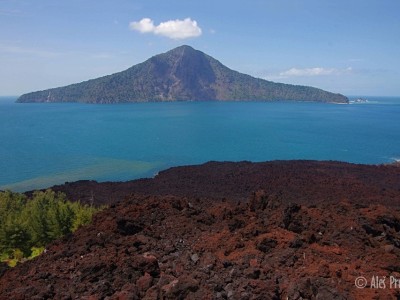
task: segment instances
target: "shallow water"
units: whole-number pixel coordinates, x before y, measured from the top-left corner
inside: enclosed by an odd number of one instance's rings
[[[302,159],[337,160],[358,163],[374,164],[391,162],[400,158],[400,98],[370,97],[367,104],[340,105],[312,103],[212,102],[186,102],[107,105],[67,104],[15,104],[15,98],[0,98],[0,189],[10,189],[18,191],[47,187],[52,185],[81,179],[110,180],[124,180],[152,176],[159,170],[172,166],[202,163],[210,160],[231,161],[261,161],[281,159]]]

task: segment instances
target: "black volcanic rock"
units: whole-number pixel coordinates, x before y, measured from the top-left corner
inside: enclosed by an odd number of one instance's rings
[[[400,167],[394,164],[386,165],[362,165],[331,161],[275,161],[254,163],[244,161],[242,162],[210,162],[200,165],[174,167],[160,172],[155,177],[122,182],[101,182],[83,180],[75,182],[69,182],[62,185],[52,186],[52,190],[65,193],[69,199],[95,205],[113,204],[133,194],[142,195],[171,195],[183,197],[203,198],[204,197],[219,200],[225,198],[237,201],[245,201],[256,191],[260,191],[256,198],[264,198],[272,207],[274,202],[284,198],[286,203],[295,203],[312,205],[324,202],[336,203],[339,199],[353,202],[360,205],[369,204],[380,204],[400,208]],[[250,204],[253,209],[265,209],[267,202]],[[382,224],[394,224],[393,220],[381,220]],[[29,197],[34,192],[26,192]]]
[[[29,93],[21,96],[16,102],[69,102],[102,103],[146,102],[157,101],[195,101],[218,100],[226,101],[233,100],[256,101],[311,101],[341,103],[348,103],[348,99],[344,95],[331,93],[317,88],[276,83],[256,78],[231,70],[210,56],[188,46],[181,46],[163,54],[157,55],[124,71],[103,77],[67,86]]]

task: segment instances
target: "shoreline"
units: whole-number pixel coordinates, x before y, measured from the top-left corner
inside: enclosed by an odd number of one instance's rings
[[[129,178],[125,180],[99,180],[87,178],[83,178],[74,180],[67,180],[57,183],[47,184],[49,185],[42,184],[37,188],[26,188],[22,189],[17,187],[22,185],[22,182],[36,180],[34,179],[30,179],[19,182],[5,184],[0,188],[0,192],[8,190],[13,192],[26,193],[32,193],[33,191],[50,189],[54,186],[61,186],[67,183],[86,182],[95,182],[100,184],[105,183],[120,183],[129,182],[142,179],[150,179],[155,177],[161,172],[165,171],[172,168],[181,168],[205,164],[213,161],[209,161],[199,164],[190,164],[180,165],[157,169],[152,170],[152,175],[134,178]],[[392,158],[390,162],[374,163],[359,163],[336,160],[318,160],[296,159],[278,160],[256,161],[258,162],[249,161],[247,162],[256,163],[281,162],[295,162],[299,161],[320,162],[334,162],[350,164],[359,165],[371,166],[388,165],[393,165],[400,166],[400,159]],[[222,162],[239,163],[243,161],[216,161],[218,162]],[[39,178],[47,178],[46,176]]]
[[[160,171],[153,178],[143,178],[126,181],[113,181],[99,182],[92,180],[81,180],[48,187],[52,190],[65,193],[70,200],[99,205],[116,203],[133,194],[148,195],[172,195],[188,197],[211,198],[219,200],[227,198],[237,201],[247,201],[251,193],[261,189],[271,191],[268,193],[280,193],[286,195],[288,201],[311,203],[337,201],[337,197],[351,200],[356,197],[360,203],[359,195],[363,195],[366,202],[378,201],[384,205],[400,206],[400,163],[370,165],[333,161],[293,160],[280,161],[254,162],[245,161],[239,162],[220,162],[212,161],[202,164],[173,167]],[[298,194],[307,194],[311,194],[307,197],[297,197]],[[381,193],[379,186],[385,186],[386,190]],[[30,195],[34,191],[28,191],[24,193]]]

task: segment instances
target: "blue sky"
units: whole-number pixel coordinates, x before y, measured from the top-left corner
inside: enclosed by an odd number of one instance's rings
[[[232,69],[258,77],[279,82],[314,86],[347,95],[363,95],[400,96],[400,0],[246,0],[167,0],[59,0],[0,0],[0,95],[19,95],[23,93],[74,83],[121,71],[150,57],[184,44],[189,45],[214,57]]]

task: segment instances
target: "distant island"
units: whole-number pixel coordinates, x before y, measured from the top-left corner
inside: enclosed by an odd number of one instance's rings
[[[210,56],[189,46],[184,45],[162,54],[157,55],[124,71],[95,79],[62,87],[54,88],[25,94],[19,97],[17,103],[46,102],[115,103],[177,101],[309,101],[331,103],[349,103],[348,97],[308,86],[299,86],[273,82],[249,76],[230,69]]]

